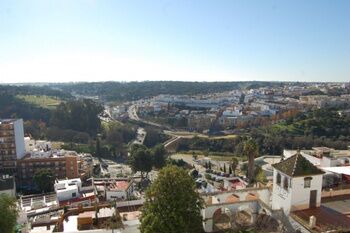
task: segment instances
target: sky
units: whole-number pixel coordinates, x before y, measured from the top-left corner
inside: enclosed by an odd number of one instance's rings
[[[287,0],[283,1],[261,0],[144,0],[84,0],[60,0],[56,1],[46,0],[0,0],[0,83],[44,82],[113,81],[171,80],[190,81],[246,81],[250,80],[273,81],[329,81],[346,82],[350,80],[350,0]]]

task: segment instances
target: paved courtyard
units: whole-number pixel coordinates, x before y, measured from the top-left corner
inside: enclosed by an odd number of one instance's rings
[[[340,200],[334,201],[323,203],[322,202],[322,206],[332,209],[340,213],[345,214],[350,214],[350,199],[346,199],[344,200]]]
[[[302,210],[294,212],[294,214],[304,221],[307,225],[311,216],[316,216],[316,230],[320,231],[325,231],[335,229],[350,230],[350,217],[345,213],[348,213],[350,208],[350,200],[347,200],[345,203],[340,201],[328,202],[326,207],[323,203],[321,207]],[[340,212],[340,210],[344,211],[346,212]]]

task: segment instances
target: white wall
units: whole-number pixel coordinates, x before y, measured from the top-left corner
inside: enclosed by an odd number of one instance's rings
[[[290,177],[285,174],[278,171],[281,175],[281,183],[279,186],[277,183],[277,178],[276,180],[277,175],[277,171],[274,167],[273,172],[273,182],[272,201],[272,209],[276,210],[282,208],[286,214],[288,214],[290,210],[292,194],[290,184],[287,190],[286,191],[283,187],[284,177],[287,177],[290,182],[291,177]]]
[[[127,198],[127,192],[125,191],[106,191],[106,200],[110,201],[116,199],[122,199],[126,200]]]
[[[275,168],[273,173],[274,177],[273,183],[272,202],[272,209],[278,209],[283,208],[284,212],[288,215],[292,210],[299,209],[305,209],[309,208],[310,196],[310,191],[317,190],[317,195],[316,202],[318,207],[321,201],[322,179],[322,175],[307,176],[299,177],[290,177],[283,173],[278,171],[281,175],[281,185],[277,185],[276,180],[277,175],[277,171]],[[311,184],[310,188],[304,188],[304,177],[312,177]],[[284,177],[288,177],[289,181],[288,189],[286,191],[283,187]]]
[[[72,199],[79,197],[80,197],[80,194],[79,194],[77,186],[75,186],[75,188],[65,189],[63,190],[59,190],[56,192],[58,201],[64,201]],[[71,196],[74,194],[72,193],[75,193],[75,197]]]
[[[56,181],[56,184],[55,182],[54,186],[57,196],[58,201],[62,201],[69,200],[75,198],[80,197],[81,181],[78,177],[77,179],[64,180]],[[72,195],[74,193],[76,193],[74,198]]]
[[[303,207],[309,208],[310,196],[310,191],[315,190],[317,190],[317,196],[316,200],[317,206],[319,206],[321,201],[322,181],[322,176],[324,175],[318,175],[314,176],[309,176],[312,177],[311,184],[310,188],[304,188],[304,178],[306,177],[299,177],[293,178],[292,183],[292,188],[293,186],[292,193],[292,197],[293,195],[292,202],[292,206],[300,207],[305,206]]]
[[[19,159],[23,157],[25,153],[24,135],[23,122],[23,120],[21,119],[19,119],[14,122],[15,144],[16,146],[16,153],[17,159]]]
[[[25,137],[25,151],[28,152],[33,150],[34,148],[34,144],[35,144],[34,140],[29,137]]]
[[[205,232],[213,232],[213,216],[216,210],[220,209],[223,211],[231,213],[234,217],[237,212],[241,211],[245,211],[250,214],[251,214],[253,219],[253,223],[256,219],[256,212],[257,214],[260,207],[260,204],[256,201],[243,201],[245,202],[228,203],[224,203],[208,205],[203,209],[201,214],[204,219],[203,223],[203,227]]]

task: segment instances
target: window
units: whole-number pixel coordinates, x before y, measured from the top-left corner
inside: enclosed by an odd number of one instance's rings
[[[73,193],[72,194],[73,199],[75,196],[76,198],[76,193],[75,192]]]
[[[312,177],[305,177],[304,180],[304,188],[310,188],[311,187],[311,183]]]
[[[289,182],[287,177],[284,177],[284,179],[283,186],[285,190],[288,190]]]
[[[276,183],[279,185],[281,185],[281,175],[278,173],[277,172]]]

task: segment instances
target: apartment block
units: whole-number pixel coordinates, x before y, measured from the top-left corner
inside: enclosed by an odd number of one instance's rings
[[[22,158],[25,154],[24,138],[23,121],[22,119],[0,119],[0,174],[13,174],[16,170],[16,160]]]
[[[17,161],[17,177],[18,181],[17,182],[20,187],[29,189],[33,188],[33,178],[36,172],[42,169],[49,169],[53,174],[55,179],[67,179],[65,178],[71,179],[79,177],[78,170],[78,157],[74,155],[68,155],[59,156],[37,157],[26,156],[23,158]]]

